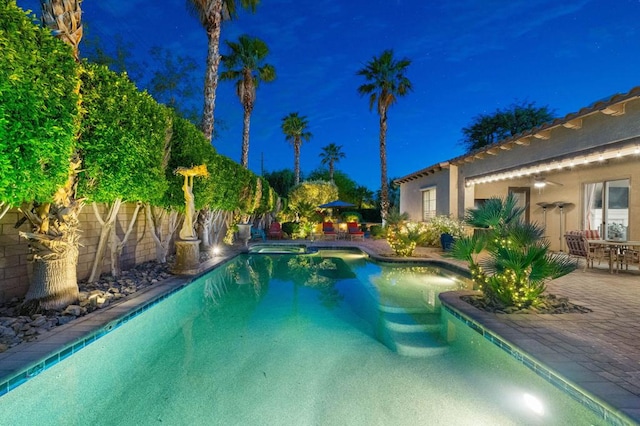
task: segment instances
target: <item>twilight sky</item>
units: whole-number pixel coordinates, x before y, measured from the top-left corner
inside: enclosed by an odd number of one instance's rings
[[[227,52],[224,40],[235,41],[242,33],[265,40],[271,51],[267,61],[276,67],[277,81],[259,86],[251,124],[249,167],[260,175],[262,159],[265,172],[293,168],[293,149],[280,130],[281,119],[293,111],[307,117],[313,138],[301,147],[301,167],[304,174],[320,166],[320,149],[332,142],[341,145],[346,157],[335,166],[358,183],[375,191],[380,187],[379,128],[377,113],[369,111],[368,99],[359,97],[356,90],[365,81],[355,73],[385,49],[393,49],[397,59],[405,57],[412,61],[407,74],[415,90],[390,108],[387,138],[388,178],[395,178],[462,154],[461,132],[479,113],[489,113],[519,101],[535,102],[539,106],[547,105],[560,117],[616,93],[627,92],[639,83],[640,34],[637,22],[640,17],[639,0],[453,0],[366,0],[316,1],[262,0],[256,14],[241,13],[239,19],[223,24],[221,53]],[[194,78],[202,85],[206,52],[206,35],[199,22],[186,11],[185,0],[84,0],[82,4],[87,31],[108,44],[118,35],[133,44],[135,56],[148,61],[148,50],[159,45],[179,54],[194,57],[200,66]],[[213,144],[219,152],[239,162],[242,132],[242,109],[231,82],[219,82],[215,118],[225,122]],[[41,15],[38,0],[16,0],[19,6]],[[203,96],[199,93],[193,103],[201,110]]]

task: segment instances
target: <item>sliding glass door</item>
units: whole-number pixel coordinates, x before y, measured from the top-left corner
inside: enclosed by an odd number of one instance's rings
[[[629,179],[616,180],[584,184],[584,191],[583,230],[599,230],[601,237],[606,239],[627,240],[629,221]]]

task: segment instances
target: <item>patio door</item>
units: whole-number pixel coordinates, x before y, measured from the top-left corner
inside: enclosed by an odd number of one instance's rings
[[[584,193],[583,229],[588,230],[599,230],[600,236],[605,239],[626,240],[628,235],[629,217],[629,179],[616,180],[584,184]]]
[[[523,219],[525,223],[530,223],[530,214],[529,210],[530,198],[530,187],[509,187],[508,190],[509,194],[512,194],[516,200],[517,204],[517,207],[524,209]]]

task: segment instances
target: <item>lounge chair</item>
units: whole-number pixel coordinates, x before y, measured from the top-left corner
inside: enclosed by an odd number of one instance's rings
[[[283,237],[283,233],[280,222],[272,222],[269,229],[268,233],[268,237],[271,239],[282,239]]]
[[[323,222],[322,226],[322,230],[324,238],[327,239],[331,238],[335,240],[336,239],[338,234],[337,233],[334,227],[332,222]]]
[[[348,234],[351,240],[355,240],[353,239],[358,238],[364,240],[364,233],[359,227],[357,223],[358,222],[348,222],[347,225]]]

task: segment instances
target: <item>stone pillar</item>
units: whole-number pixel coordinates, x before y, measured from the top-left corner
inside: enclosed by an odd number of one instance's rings
[[[176,260],[171,272],[177,275],[195,275],[200,271],[199,252],[199,248],[200,240],[179,240],[175,242],[176,250]]]

